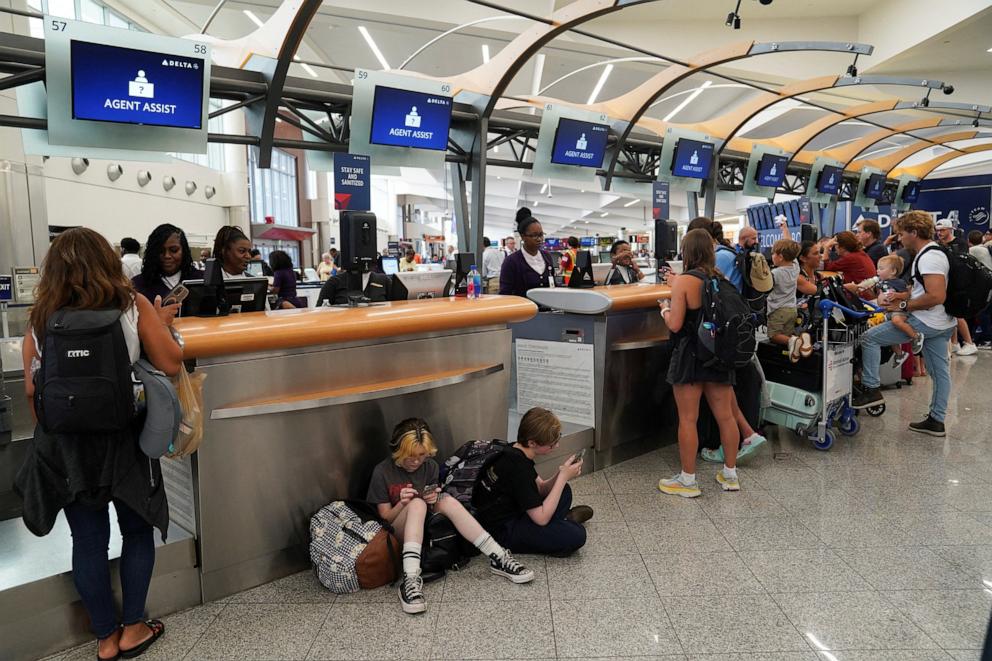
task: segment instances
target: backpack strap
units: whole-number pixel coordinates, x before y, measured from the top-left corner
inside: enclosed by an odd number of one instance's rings
[[[919,282],[921,286],[924,286],[924,281],[922,276],[919,272],[919,261],[923,255],[932,250],[936,250],[940,251],[941,249],[939,245],[934,243],[924,248],[914,259],[912,277]]]

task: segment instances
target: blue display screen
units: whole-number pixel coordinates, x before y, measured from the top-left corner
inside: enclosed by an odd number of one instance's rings
[[[756,181],[758,186],[777,188],[784,181],[788,157],[779,155],[769,154],[764,154],[760,161],[756,173]]]
[[[596,237],[580,237],[580,247],[592,247],[596,246],[597,241]]]
[[[817,189],[820,193],[827,194],[837,194],[840,188],[842,181],[842,168],[835,166],[827,166],[822,167],[817,184]]]
[[[918,199],[920,191],[920,186],[918,181],[909,181],[904,186],[902,194],[902,200],[906,203],[915,203]]]
[[[374,144],[416,148],[442,151],[446,150],[452,110],[452,99],[448,97],[381,86],[376,86],[373,105],[370,142]]]
[[[193,129],[200,129],[203,115],[203,59],[72,40],[70,44],[71,70],[71,102],[73,119]]]
[[[708,177],[714,150],[714,144],[684,138],[679,140],[676,146],[673,161],[672,174],[676,176],[703,179]]]
[[[885,187],[886,179],[885,175],[876,173],[870,175],[866,185],[865,194],[868,198],[877,199],[881,197]]]
[[[561,118],[559,122],[556,133],[551,158],[552,163],[559,164],[598,168],[602,166],[610,127],[606,125]]]

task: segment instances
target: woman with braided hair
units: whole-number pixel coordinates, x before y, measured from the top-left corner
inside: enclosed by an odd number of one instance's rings
[[[224,226],[218,232],[215,238],[213,253],[214,257],[222,262],[222,273],[225,280],[235,278],[244,278],[248,277],[245,272],[249,263],[252,259],[251,251],[252,245],[250,240],[238,226]]]

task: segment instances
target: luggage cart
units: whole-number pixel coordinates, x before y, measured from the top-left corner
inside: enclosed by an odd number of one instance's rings
[[[863,333],[867,330],[867,320],[871,313],[853,310],[830,300],[821,300],[818,304],[822,317],[822,332],[818,340],[822,354],[822,361],[819,391],[811,391],[775,382],[773,374],[767,374],[770,402],[764,413],[765,421],[792,429],[799,435],[810,440],[817,449],[828,450],[835,441],[833,429],[835,425],[842,435],[853,436],[860,431],[860,423],[850,403],[853,385],[855,350]],[[835,311],[847,315],[844,322],[833,321]],[[883,408],[871,415],[882,415]]]

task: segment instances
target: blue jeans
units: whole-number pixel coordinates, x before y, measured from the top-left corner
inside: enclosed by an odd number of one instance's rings
[[[951,387],[948,352],[948,341],[956,327],[940,330],[934,329],[919,321],[917,317],[911,314],[908,321],[916,331],[924,336],[923,355],[927,371],[932,381],[932,394],[930,406],[930,416],[935,420],[943,422],[945,418]],[[862,384],[868,388],[878,388],[880,384],[879,370],[881,359],[881,347],[890,345],[901,344],[906,341],[906,335],[890,322],[886,322],[867,331],[862,338],[862,349],[863,363]]]
[[[118,623],[112,588],[108,555],[110,534],[109,505],[90,507],[73,502],[64,509],[73,538],[72,569],[74,583],[91,620],[91,629],[98,639],[106,638],[116,630]],[[123,541],[119,570],[123,597],[121,622],[125,625],[134,624],[144,619],[146,599],[154,565],[155,552],[152,526],[121,501],[115,499],[114,504]]]
[[[516,518],[505,523],[502,528],[493,535],[498,543],[516,553],[555,554],[569,554],[582,547],[586,541],[586,530],[582,525],[568,520],[564,518],[571,508],[572,498],[571,487],[566,484],[561,495],[557,508],[548,524],[541,526],[533,522],[526,512]]]

